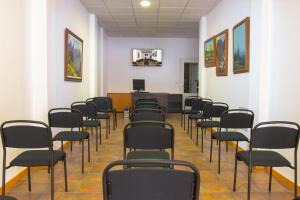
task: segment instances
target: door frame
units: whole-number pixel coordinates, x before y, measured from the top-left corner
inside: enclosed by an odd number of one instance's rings
[[[180,77],[180,90],[184,97],[185,95],[183,94],[194,94],[192,93],[184,93],[184,65],[185,63],[189,63],[198,64],[198,79],[200,74],[199,64],[198,60],[194,59],[182,59],[181,62]]]

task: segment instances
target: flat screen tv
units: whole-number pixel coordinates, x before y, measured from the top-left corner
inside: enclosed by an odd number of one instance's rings
[[[160,49],[133,49],[132,52],[132,65],[135,66],[162,66],[162,50]]]
[[[145,89],[145,80],[143,79],[133,79],[133,90],[136,91],[144,91]]]

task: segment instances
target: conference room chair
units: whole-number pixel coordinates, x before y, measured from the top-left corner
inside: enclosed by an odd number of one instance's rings
[[[174,129],[172,125],[166,122],[152,121],[139,121],[137,122],[132,122],[126,125],[124,129],[123,146],[123,156],[124,160],[127,159],[165,159],[170,160],[168,159],[174,160]],[[168,148],[171,152],[171,157],[167,151]],[[127,153],[127,149],[135,149]]]
[[[239,142],[247,142],[249,141],[247,137],[241,131],[241,129],[247,130],[251,130],[253,126],[254,114],[251,110],[243,109],[231,109],[233,110],[228,110],[224,112],[221,116],[220,121],[220,125],[218,131],[214,133],[212,133],[212,139],[216,139],[217,140],[219,145],[218,154],[218,173],[220,173],[221,150],[221,145],[222,141],[227,141],[225,142],[231,141],[236,142],[236,147],[235,154],[236,154],[238,150],[238,146]],[[212,151],[212,147],[209,149]],[[213,153],[211,152],[210,152],[211,155]],[[211,145],[213,144],[212,142]]]
[[[96,105],[97,113],[96,119],[100,121],[101,124],[101,120],[105,120],[106,124],[105,126],[106,130],[106,139],[108,139],[108,135],[110,134],[110,114],[108,112],[108,103],[106,99],[104,98],[99,97],[95,98],[90,98],[85,101],[87,102],[91,102],[95,104]]]
[[[0,196],[0,200],[16,200],[16,198],[9,196]]]
[[[62,161],[64,165],[65,191],[68,192],[67,179],[66,156],[65,152],[53,150],[52,134],[50,128],[45,123],[36,121],[26,120],[15,120],[13,121],[8,121],[4,122],[1,126],[1,136],[3,147],[3,157],[2,180],[2,195],[5,195],[6,172],[9,168],[14,167],[26,167],[28,174],[28,188],[31,192],[31,176],[30,169],[33,167],[42,166],[46,166],[50,169],[51,177],[51,200],[54,200],[54,166],[58,161]],[[23,149],[24,151],[11,160],[7,167],[6,163],[7,148],[12,148]],[[14,198],[8,197],[0,197],[6,199],[12,199]]]
[[[210,128],[212,134],[212,128],[218,128],[220,124],[220,116],[221,116],[223,112],[227,111],[229,108],[228,104],[220,102],[215,102],[213,103],[209,103],[204,106],[201,121],[200,120],[197,124],[197,128],[196,143],[198,145],[199,132],[199,128],[201,128],[201,150],[203,153],[203,140],[204,142],[203,133],[203,128],[205,132],[207,128]],[[211,163],[212,155],[212,154],[210,154],[210,161]],[[211,138],[211,142],[213,141]]]
[[[199,119],[202,119],[203,110],[206,104],[211,103],[212,103],[212,99],[202,98],[200,99],[192,99],[191,108],[191,114],[188,115],[188,124],[187,133],[190,134],[190,138],[192,139],[192,132],[193,122],[194,120],[197,128],[197,123]]]
[[[135,104],[142,103],[158,103],[158,102],[157,98],[140,98],[142,99],[137,99],[135,103]]]
[[[149,108],[150,109],[162,109],[162,108],[158,103],[150,102],[140,102],[142,103],[137,103],[134,108],[135,109]]]
[[[71,104],[71,109],[78,109],[81,113],[83,117],[83,125],[81,125],[85,128],[90,128],[91,130],[92,135],[93,133],[94,127],[96,131],[96,151],[98,151],[98,145],[99,135],[100,133],[100,145],[102,142],[101,129],[101,125],[99,121],[97,119],[97,112],[96,105],[92,102],[78,101],[80,102],[75,102]],[[72,142],[71,144],[71,149],[72,147]],[[98,131],[99,128],[99,132]]]
[[[191,104],[193,99],[201,99],[201,97],[195,96],[189,96],[185,98],[182,112],[181,119],[181,128],[183,125],[183,127],[185,131],[185,127],[186,115],[192,114],[191,113]]]
[[[297,123],[284,121],[271,121],[269,122],[263,122],[258,124],[252,129],[251,134],[249,150],[237,152],[235,158],[234,181],[233,187],[233,191],[236,191],[237,165],[237,161],[243,161],[248,167],[248,182],[247,199],[250,200],[251,194],[251,183],[252,167],[257,166],[270,167],[269,178],[269,192],[271,192],[272,184],[272,173],[273,167],[288,167],[294,170],[294,196],[297,197],[297,155],[299,140],[299,126]],[[293,160],[294,162],[293,166],[288,159],[277,151],[288,149],[293,151],[294,156]]]
[[[165,114],[162,110],[154,109],[149,109],[143,108],[145,109],[137,109],[133,111],[130,115],[130,119],[132,122],[139,121],[146,121],[144,120],[151,121],[165,121]]]
[[[51,109],[48,113],[48,117],[49,123],[50,128],[55,128],[68,129],[70,130],[63,130],[59,132],[53,137],[53,141],[60,141],[61,143],[61,148],[63,152],[63,142],[66,141],[74,142],[75,141],[79,141],[81,142],[82,152],[82,173],[84,173],[84,141],[88,139],[88,160],[90,163],[90,140],[89,133],[85,131],[81,131],[81,129],[83,125],[83,119],[82,115],[80,111],[76,109],[64,108],[53,108],[55,109]]]
[[[104,170],[103,175],[103,196],[104,200],[198,200],[199,198],[200,176],[199,171],[193,164],[184,161],[150,160],[124,160],[120,161],[111,162]],[[161,168],[153,168],[149,167],[143,168],[125,168],[129,165],[141,165],[145,166],[162,165],[162,166],[169,165],[180,167],[184,169],[172,169],[172,170]]]
[[[93,98],[96,105],[99,104],[100,107],[100,111],[98,112],[110,113],[112,114],[113,128],[114,131],[117,126],[117,115],[116,110],[113,106],[112,98],[110,97],[95,97]]]

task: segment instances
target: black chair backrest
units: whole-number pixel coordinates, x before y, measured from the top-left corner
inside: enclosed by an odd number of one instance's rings
[[[163,111],[162,110],[152,109],[137,109],[132,112],[130,117],[132,122],[137,121],[143,121],[147,120],[152,121],[165,121],[165,115]]]
[[[124,129],[124,151],[126,149],[125,148],[144,149],[161,149],[174,148],[174,129],[172,125],[168,123],[164,122],[144,121],[140,121],[138,122],[133,122],[126,125]],[[141,124],[145,124],[147,125],[140,126],[138,125]]]
[[[200,98],[195,98],[191,99],[191,110],[196,112],[200,112],[202,107],[202,99]]]
[[[135,109],[141,109],[145,108],[154,109],[161,109],[161,107],[158,103],[150,102],[140,102],[142,103],[137,103],[135,107]]]
[[[200,178],[199,171],[193,164],[183,161],[152,160],[125,160],[121,161],[116,161],[110,164],[104,169],[103,176],[103,190],[104,200],[198,200],[199,198]],[[148,167],[144,168],[134,168],[126,169],[126,166],[133,166],[131,165],[154,166],[152,165],[173,166],[179,166],[184,168],[188,168],[187,170],[155,168]],[[120,167],[117,169],[113,170],[111,169],[115,167]],[[124,169],[119,169],[122,165]]]
[[[1,124],[1,135],[3,147],[18,148],[48,148],[52,149],[52,136],[51,131],[47,124],[46,124],[42,122],[26,120],[16,120],[12,121],[7,121]]]
[[[158,100],[155,98],[147,98],[145,99],[140,99],[136,100],[135,104],[136,102],[136,104],[144,102],[145,103],[158,103]]]
[[[188,107],[189,105],[189,108],[192,104],[192,100],[195,99],[200,99],[198,98],[202,99],[200,97],[196,96],[189,96],[185,98],[184,103],[184,107]]]
[[[51,109],[48,113],[49,126],[51,127],[62,128],[77,128],[82,126],[83,119],[82,115],[80,111],[76,109],[66,108],[53,108],[55,109]]]
[[[217,117],[221,117],[222,113],[228,110],[229,108],[229,106],[225,103],[217,102],[213,102],[215,103],[208,103],[204,106],[203,111],[203,118],[208,119],[214,118]]]
[[[76,102],[72,103],[71,108],[72,109],[76,109],[80,111],[83,117],[85,117],[89,119],[95,119],[95,118],[97,114],[97,109],[95,104],[93,103],[95,102],[90,102],[78,101],[80,102]]]
[[[281,121],[273,121],[269,122],[263,122],[258,124],[252,129],[250,143],[250,147],[252,148],[275,149],[281,149],[294,148],[297,152],[299,140],[299,130],[300,128],[298,124],[293,122]]]
[[[108,97],[94,97],[93,100],[94,104],[95,103],[97,110],[97,112],[109,112],[111,109],[112,105]]]
[[[251,110],[243,109],[231,109],[233,110],[228,110],[222,113],[224,114],[221,115],[220,124],[220,128],[236,128],[238,129],[251,128],[252,130],[254,118],[254,114]]]

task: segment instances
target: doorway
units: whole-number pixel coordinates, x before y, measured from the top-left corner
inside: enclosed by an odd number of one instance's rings
[[[184,62],[184,74],[183,72],[184,77],[183,90],[184,96],[198,96],[199,88],[199,71],[198,63],[196,62]]]

